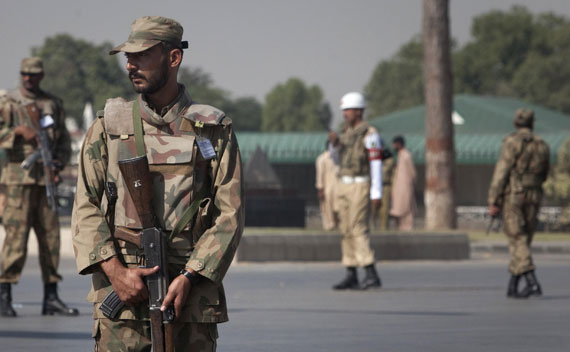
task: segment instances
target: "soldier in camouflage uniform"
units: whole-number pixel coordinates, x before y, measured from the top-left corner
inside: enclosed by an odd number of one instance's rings
[[[382,197],[382,204],[378,212],[378,218],[379,226],[380,230],[387,230],[389,227],[389,213],[391,206],[391,201],[390,197],[392,190],[393,178],[396,165],[393,155],[389,149],[386,148],[382,150],[382,193],[385,197]]]
[[[59,262],[60,238],[58,215],[49,207],[46,192],[43,166],[41,159],[26,170],[19,165],[37,149],[37,130],[42,123],[53,120],[53,125],[46,130],[51,140],[52,158],[57,168],[54,173],[59,172],[68,161],[71,153],[70,137],[64,122],[64,110],[60,99],[40,89],[40,83],[44,76],[43,63],[38,57],[22,59],[21,70],[21,84],[19,89],[10,91],[0,99],[0,148],[6,149],[7,161],[3,167],[0,183],[6,187],[6,201],[3,219],[6,235],[2,251],[0,283],[0,311],[2,316],[17,316],[11,304],[11,284],[18,283],[26,259],[29,230],[33,228],[38,240],[40,265],[44,287],[44,297],[42,314],[78,315],[77,309],[67,307],[57,296],[57,283],[62,279],[57,270]],[[39,109],[43,121],[36,121],[27,112],[26,105]]]
[[[215,351],[218,324],[228,320],[226,302],[222,281],[231,263],[243,230],[244,220],[242,167],[239,150],[230,119],[214,107],[194,103],[187,94],[184,86],[177,83],[177,72],[187,43],[182,41],[183,27],[177,22],[168,18],[152,16],[139,18],[133,22],[129,39],[109,53],[124,52],[127,58],[127,68],[134,90],[139,94],[135,101],[127,102],[121,98],[109,99],[88,131],[81,150],[77,190],[72,219],[73,242],[79,274],[92,274],[92,287],[87,299],[94,304],[94,334],[96,351],[149,351],[151,347],[147,291],[142,279],[157,270],[139,268],[142,259],[140,251],[135,245],[115,238],[112,233],[139,231],[142,227],[118,167],[118,161],[138,155],[134,134],[134,121],[142,121],[145,153],[148,158],[152,180],[154,213],[162,228],[168,235],[179,222],[187,209],[197,200],[200,205],[197,214],[167,246],[170,282],[163,306],[173,303],[176,317],[174,331],[176,351]],[[115,320],[107,319],[99,309],[104,298],[113,289],[126,304]],[[109,202],[103,195],[106,182],[114,182],[117,187],[118,199],[114,214],[114,224],[109,224],[105,217]]]
[[[511,257],[509,268],[511,275],[506,296],[514,298],[526,298],[530,296],[541,295],[542,291],[535,274],[535,270],[530,251],[530,246],[537,223],[537,216],[542,195],[542,184],[546,180],[549,168],[549,146],[539,137],[532,134],[534,115],[533,110],[523,109],[518,109],[515,114],[514,123],[517,131],[506,137],[503,141],[500,158],[495,168],[488,195],[489,211],[490,216],[497,216],[502,210],[503,216],[504,229],[508,237]],[[520,293],[517,286],[521,277],[525,277],[527,285]]]
[[[363,116],[365,105],[364,97],[359,93],[353,92],[345,94],[341,101],[341,107],[346,123],[346,129],[340,138],[332,131],[329,136],[329,140],[334,147],[337,154],[332,158],[340,161],[339,178],[337,194],[338,208],[340,220],[340,229],[342,233],[342,263],[347,269],[346,277],[332,288],[337,290],[377,288],[381,287],[381,282],[374,265],[375,261],[374,254],[369,242],[369,226],[370,204],[376,211],[381,205],[382,187],[381,139],[375,128],[363,121]],[[366,274],[362,283],[358,283],[357,267],[364,267]]]

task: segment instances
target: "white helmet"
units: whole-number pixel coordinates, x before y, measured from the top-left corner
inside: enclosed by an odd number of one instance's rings
[[[366,108],[366,105],[364,97],[361,93],[357,92],[352,92],[345,94],[341,99],[341,101],[340,106],[341,110],[350,109],[362,109]]]

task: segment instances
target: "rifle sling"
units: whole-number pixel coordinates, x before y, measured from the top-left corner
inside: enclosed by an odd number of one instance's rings
[[[193,198],[191,204],[185,211],[173,229],[168,238],[168,242],[172,242],[175,237],[180,234],[186,225],[191,222],[191,221],[197,212],[200,204],[205,197],[198,197],[198,194],[193,191],[192,194]],[[141,156],[146,155],[146,151],[144,143],[142,118],[139,113],[139,106],[138,99],[136,99],[133,104],[132,115],[133,120],[134,134],[137,156]],[[207,163],[200,163],[196,161],[198,148],[195,143],[193,147],[194,175],[194,182],[196,179],[197,170],[203,177],[201,179],[205,180],[207,169]]]
[[[135,142],[136,146],[137,156],[142,156],[146,155],[145,144],[144,146],[143,128],[142,119],[139,113],[139,108],[138,99],[134,101],[132,113],[133,119],[134,134]]]

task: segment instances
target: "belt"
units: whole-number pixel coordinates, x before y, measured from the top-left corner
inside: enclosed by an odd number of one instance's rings
[[[363,183],[369,181],[369,176],[343,176],[341,178],[341,182],[344,184]]]

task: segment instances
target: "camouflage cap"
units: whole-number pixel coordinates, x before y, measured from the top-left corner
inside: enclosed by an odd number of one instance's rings
[[[38,57],[27,57],[29,58],[24,58],[21,62],[21,67],[20,71],[21,73],[32,74],[39,74],[44,72],[43,69],[43,64],[42,60]]]
[[[515,113],[514,122],[516,126],[525,127],[529,127],[533,125],[534,119],[534,111],[530,109],[524,108],[519,108],[521,109],[517,109]]]
[[[134,53],[144,51],[152,47],[161,42],[166,42],[182,49],[187,48],[187,42],[182,42],[183,27],[176,20],[158,16],[145,16],[135,20],[131,26],[131,32],[127,41],[111,50],[108,54],[113,55],[119,52]]]

